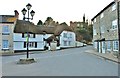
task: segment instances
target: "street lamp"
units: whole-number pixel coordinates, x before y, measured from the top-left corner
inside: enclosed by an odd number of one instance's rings
[[[29,12],[32,6],[29,2],[26,6],[27,7],[27,10],[25,8],[23,8],[22,13],[23,14],[23,20],[27,19],[29,21],[29,20],[33,20],[33,17],[35,15],[35,12],[33,10],[31,12]],[[27,58],[29,58],[29,46],[28,45],[29,45],[29,32],[27,31],[26,43],[27,42]],[[28,17],[25,17],[26,14],[26,12],[28,12]],[[29,14],[31,14],[31,16],[32,18],[29,17]],[[29,30],[29,26],[28,26],[28,30]],[[29,10],[27,11],[27,10]]]

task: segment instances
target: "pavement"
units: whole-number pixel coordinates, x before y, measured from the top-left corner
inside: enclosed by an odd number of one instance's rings
[[[118,57],[111,53],[100,53],[96,51],[93,49],[91,50],[87,50],[86,53],[93,54],[99,57],[101,57],[105,59],[105,60],[109,60],[120,64],[120,59]]]

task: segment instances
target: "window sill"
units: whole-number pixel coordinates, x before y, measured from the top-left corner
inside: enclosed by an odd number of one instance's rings
[[[115,51],[119,51],[117,50],[112,50]]]
[[[10,33],[2,33],[2,35],[10,35]]]
[[[9,48],[4,48],[1,50],[5,51],[10,49]]]
[[[116,29],[109,29],[112,31],[117,31],[118,28],[114,28]]]

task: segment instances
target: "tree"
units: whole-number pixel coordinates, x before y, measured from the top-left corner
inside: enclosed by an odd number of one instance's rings
[[[59,25],[62,25],[69,26],[65,23],[67,22],[64,22]]]
[[[50,25],[53,21],[54,20],[50,17],[47,17],[44,23],[46,25]]]

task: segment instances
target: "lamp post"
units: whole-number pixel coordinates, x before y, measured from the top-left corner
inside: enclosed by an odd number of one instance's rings
[[[33,15],[34,17],[35,13],[32,9],[31,13],[30,10],[32,6],[29,2],[26,6],[27,7],[27,11],[25,8],[24,7],[22,11],[23,15],[23,20],[27,19],[29,22],[29,20],[33,20]],[[27,58],[29,58],[29,27],[28,25],[27,38],[26,36],[27,48]],[[28,12],[28,17],[25,17],[26,13],[27,12]],[[29,17],[30,13],[31,15],[32,18]]]

